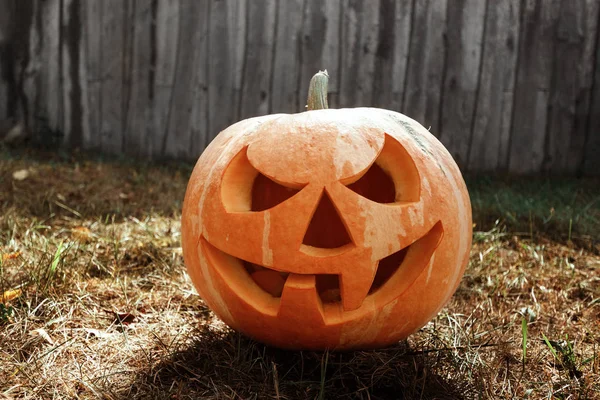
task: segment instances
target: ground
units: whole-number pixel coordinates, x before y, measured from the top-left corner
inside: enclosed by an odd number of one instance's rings
[[[216,318],[197,295],[185,271],[180,248],[180,211],[191,164],[148,165],[122,160],[103,160],[91,155],[50,153],[28,150],[0,149],[0,398],[25,398],[316,399],[456,399],[543,398],[600,399],[600,181],[588,179],[520,179],[469,177],[467,181],[472,199],[475,225],[474,243],[467,272],[454,297],[436,318],[409,339],[387,349],[339,353],[283,351],[254,342],[228,328]]]

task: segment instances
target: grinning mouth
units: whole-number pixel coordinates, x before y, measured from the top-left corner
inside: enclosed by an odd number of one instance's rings
[[[276,270],[258,264],[242,261],[243,266],[250,277],[260,288],[275,298],[280,298],[290,273]],[[405,258],[411,246],[410,245],[398,251],[379,261],[376,273],[368,293],[372,294],[381,287],[400,269]],[[323,303],[334,303],[341,302],[341,292],[339,275],[333,274],[314,274],[315,278],[316,290]]]
[[[259,301],[244,293],[256,293],[256,289],[264,294],[263,298],[273,305],[274,300],[278,304],[284,294],[288,282],[292,276],[309,276],[314,277],[314,286],[322,304],[333,305],[337,304],[342,305],[342,293],[340,276],[335,274],[306,274],[302,275],[273,269],[232,256],[218,249],[202,237],[200,243],[202,249],[208,257],[209,263],[224,280],[232,290],[249,301]],[[378,304],[389,302],[397,298],[413,284],[430,263],[434,253],[442,238],[443,232],[442,223],[438,222],[422,237],[400,250],[380,259],[366,298],[379,296]]]

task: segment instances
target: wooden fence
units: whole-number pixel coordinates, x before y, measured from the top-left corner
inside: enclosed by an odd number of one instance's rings
[[[375,106],[400,111],[425,124],[446,145],[464,170],[524,173],[600,174],[600,48],[599,33],[600,0],[145,0],[0,0],[0,120],[8,117],[26,121],[31,131],[41,135],[57,135],[67,145],[146,157],[173,157],[193,160],[221,129],[243,118],[270,113],[302,111],[310,78],[318,69],[329,69],[331,107]]]

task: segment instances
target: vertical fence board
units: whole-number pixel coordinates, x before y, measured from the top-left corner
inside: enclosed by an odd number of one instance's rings
[[[9,56],[7,52],[11,39],[9,33],[11,21],[11,17],[13,13],[10,7],[10,3],[6,1],[0,1],[0,122],[8,117],[8,84],[6,75],[9,62]]]
[[[174,72],[174,83],[171,104],[166,106],[170,109],[168,132],[163,144],[163,153],[171,157],[197,157],[196,142],[204,143],[203,137],[207,135],[207,126],[206,115],[201,126],[194,129],[194,113],[205,110],[205,105],[194,100],[199,90],[206,98],[206,70],[201,62],[205,59],[207,46],[206,39],[201,40],[202,35],[206,38],[208,30],[206,23],[199,23],[199,21],[208,22],[207,14],[208,10],[207,3],[194,0],[181,0],[179,15],[179,30],[177,48],[176,68]],[[198,81],[200,74],[203,74],[202,79],[204,87],[199,87]]]
[[[488,6],[481,68],[481,74],[477,99],[475,118],[469,152],[469,169],[481,171],[493,171],[506,168],[512,113],[514,85],[519,37],[519,11],[521,0],[488,0]]]
[[[342,7],[341,0],[331,0],[326,2],[324,11],[326,19],[326,26],[324,43],[321,58],[322,64],[321,69],[327,69],[329,73],[330,77],[328,86],[329,96],[328,100],[330,107],[336,108],[340,107],[339,100],[340,72],[340,47],[341,15]]]
[[[585,11],[585,5],[584,0],[561,0],[555,38],[555,51],[553,61],[553,74],[550,95],[549,115],[544,164],[544,169],[554,171],[566,170],[568,164],[569,148],[578,141],[584,142],[576,134],[585,132],[575,130],[576,105],[579,89],[579,73],[578,69],[582,59],[584,47]]]
[[[12,8],[12,3],[8,1],[0,1],[0,121],[8,118],[9,114],[8,110],[9,92],[8,71],[10,60],[8,51],[11,44],[11,36],[10,34],[12,21],[11,17],[15,14]]]
[[[355,101],[347,105],[354,106],[367,107],[373,105],[374,97],[375,70],[376,54],[378,46],[379,33],[381,0],[374,0],[364,7],[360,17],[360,38],[358,43],[359,48],[353,55],[357,57],[352,60],[345,60],[350,65],[354,65],[357,69],[357,74],[354,84],[356,91]]]
[[[133,82],[135,78],[133,65],[135,55],[134,48],[136,36],[136,18],[137,0],[124,0],[122,4],[122,11],[123,19],[120,42],[122,43],[121,58],[121,77],[122,81],[121,92],[121,99],[120,104],[122,116],[120,136],[121,140],[120,146],[124,148],[122,152],[128,153],[126,140],[128,133],[128,129],[130,125],[130,110],[132,107],[132,96],[134,88]],[[136,154],[132,151],[131,154]]]
[[[440,139],[461,167],[466,165],[469,150],[479,79],[486,6],[486,0],[457,0],[448,8],[447,21],[447,54],[446,69],[443,92]]]
[[[335,101],[338,89],[339,53],[339,25],[340,1],[336,0],[329,2],[325,2],[318,0],[306,0],[303,30],[301,38],[302,47],[301,51],[302,57],[301,74],[299,88],[300,105],[305,107],[310,79],[318,70],[327,70],[330,77],[328,88],[330,107]]]
[[[172,111],[172,104],[177,102],[180,107],[179,99],[172,97],[177,63],[177,53],[182,49],[178,46],[180,7],[180,0],[159,0],[156,6],[156,16],[152,30],[151,43],[151,66],[154,66],[154,74],[150,78],[154,84],[151,114],[154,123],[153,132],[154,136],[146,138],[152,146],[149,153],[154,156],[159,156],[165,153],[164,143],[168,134],[170,115]],[[186,58],[183,62],[192,64],[189,60],[193,60],[193,52],[185,51]],[[187,151],[189,149],[187,141],[182,141],[181,146]],[[195,42],[188,37],[189,47],[193,46]],[[184,106],[190,110],[189,103]]]
[[[396,28],[396,5],[394,0],[380,0],[378,17],[379,21],[376,40],[374,78],[373,89],[373,93],[370,106],[382,108],[389,108],[393,100],[394,91],[389,88],[393,84],[394,70],[394,52],[396,39],[400,40],[402,39],[388,33],[395,32]]]
[[[588,126],[591,100],[591,96],[593,88],[594,72],[594,61],[597,56],[595,50],[596,45],[599,35],[600,1],[596,0],[585,0],[583,7],[585,5],[583,38],[584,42],[580,61],[577,67],[577,93],[575,103],[574,135],[571,139],[565,169],[559,172],[576,173],[581,173],[585,154],[585,143],[588,136]],[[596,129],[596,135],[600,134],[600,130]],[[600,168],[597,172],[600,173]]]
[[[40,9],[41,15],[41,35],[43,42],[41,53],[41,58],[45,66],[40,70],[39,83],[40,89],[35,113],[37,121],[35,128],[39,131],[44,132],[53,131],[64,135],[63,114],[63,107],[61,83],[61,70],[62,69],[60,36],[61,24],[60,18],[61,12],[61,0],[48,0],[42,2]]]
[[[509,160],[509,168],[510,172],[530,174],[541,170],[544,157],[548,115],[549,98],[554,50],[555,27],[558,11],[558,1],[524,0],[525,5],[522,14],[523,21],[519,51],[519,65],[517,73],[517,78]]]
[[[198,41],[195,47],[195,71],[193,79],[192,116],[191,114],[191,140],[190,145],[191,159],[196,160],[204,148],[210,143],[211,133],[208,128],[208,122],[210,110],[210,105],[208,101],[208,93],[209,79],[208,75],[210,59],[208,53],[210,11],[207,2],[202,2],[201,6],[196,10],[194,15],[197,15],[197,21],[203,21],[197,24],[201,30],[197,33]],[[185,0],[191,3],[196,3],[196,0]]]
[[[274,64],[272,73],[270,113],[287,112],[297,112],[302,111],[304,99],[300,100],[299,88],[300,70],[302,63],[302,52],[301,39],[305,0],[287,0],[278,2],[277,31],[275,41]]]
[[[12,18],[14,17],[13,2],[4,0],[0,2],[0,44],[8,43],[11,38],[10,31],[11,30]]]
[[[99,141],[102,148],[111,153],[117,154],[121,152],[124,138],[124,129],[126,125],[126,116],[123,105],[126,98],[124,94],[124,61],[126,44],[124,34],[127,16],[126,9],[120,0],[104,0],[101,2],[102,8],[101,28],[102,36],[101,40],[100,61],[100,91],[100,116],[101,120]]]
[[[300,76],[298,90],[298,94],[300,103],[301,111],[306,104],[307,93],[310,80],[316,71],[325,69],[322,65],[322,58],[327,21],[324,12],[325,5],[323,1],[313,0],[305,0],[302,31],[300,39],[301,47],[302,62],[300,66]]]
[[[341,73],[340,102],[342,107],[369,106],[373,104],[373,92],[375,80],[375,63],[377,47],[377,41],[379,37],[379,16],[380,0],[375,0],[368,3],[345,0],[344,5],[344,21],[342,30],[341,51]]]
[[[387,107],[396,111],[401,111],[405,108],[403,103],[405,92],[407,71],[410,46],[411,32],[413,28],[412,22],[413,0],[396,0],[395,5],[395,18],[393,36],[394,36],[393,63],[391,75],[391,90],[392,94],[390,103]]]
[[[72,54],[68,37],[71,34],[70,29],[70,8],[75,0],[61,0],[61,16],[62,16],[60,28],[61,32],[60,35],[61,39],[60,44],[61,74],[63,109],[64,142],[68,145],[74,142],[73,138],[78,135],[72,131],[77,128],[76,124],[73,124],[71,119],[78,110],[73,110],[72,107],[77,107],[77,105],[72,103],[71,93],[77,84],[77,80],[73,70],[77,65],[76,61],[72,59]]]
[[[341,4],[341,25],[339,46],[340,50],[340,68],[339,72],[340,76],[339,93],[339,99],[340,107],[349,107],[353,106],[355,101],[354,96],[354,86],[357,82],[355,80],[355,66],[347,64],[354,58],[353,54],[358,46],[359,24],[357,13],[354,7],[362,7],[362,3],[358,2],[350,4],[350,0],[343,0]]]
[[[240,119],[261,115],[266,115],[269,111],[271,69],[273,64],[273,50],[276,25],[275,21],[277,8],[274,0],[248,3],[248,22],[246,44],[246,54],[244,64],[242,91],[245,95],[241,98],[240,113]]]
[[[154,0],[135,0],[134,5],[134,11],[133,20],[134,26],[130,68],[131,81],[129,98],[127,126],[124,139],[124,146],[130,152],[137,155],[148,155],[151,150],[147,138],[154,136],[154,130],[151,112],[154,99],[154,69],[152,52],[156,49],[153,46],[153,24],[155,8]]]
[[[404,112],[431,130],[433,134],[439,135],[440,103],[442,96],[443,73],[445,66],[446,51],[444,38],[446,26],[446,20],[447,0],[414,1],[412,33],[408,61],[408,72],[406,84],[404,103]]]
[[[85,16],[82,3],[76,0],[62,0],[63,7],[62,12],[63,16],[62,35],[64,39],[61,43],[62,67],[63,94],[65,137],[65,142],[71,147],[82,147],[85,142],[89,140],[89,118],[87,108],[87,84],[85,54],[84,21]]]
[[[585,152],[582,171],[583,173],[593,175],[600,175],[600,22],[598,22],[598,29],[596,37],[595,56],[595,69],[593,81],[593,89],[589,114],[588,129],[588,133],[585,146]]]
[[[211,112],[209,116],[209,133],[213,138],[220,131],[238,120],[239,100],[241,85],[245,44],[246,18],[245,10],[248,2],[238,2],[211,0],[210,5],[210,11],[209,56],[211,60],[209,67],[209,100]]]
[[[37,9],[35,0],[24,0],[19,2],[6,1],[2,8],[8,15],[0,20],[3,41],[0,45],[0,89],[3,93],[1,102],[4,103],[5,109],[4,114],[13,121],[20,121],[28,125],[31,116],[29,100],[36,97],[37,88],[33,84],[37,61],[36,30],[33,21],[33,14]]]
[[[14,20],[17,16],[13,1],[2,1],[0,4],[0,108],[0,121],[10,118],[11,120],[17,118],[14,105],[16,96],[15,93],[14,64],[16,60],[14,60],[13,49],[14,44],[13,33]]]
[[[16,22],[20,27],[14,33],[20,36],[22,41],[23,60],[17,68],[19,76],[17,80],[20,88],[20,105],[22,112],[22,117],[27,127],[34,128],[36,123],[36,110],[35,105],[40,95],[40,89],[37,83],[37,77],[41,69],[44,68],[44,63],[41,57],[42,37],[40,34],[39,25],[35,19],[35,15],[39,15],[41,4],[40,0],[28,0],[18,3],[21,10],[28,14],[31,13],[28,17]]]
[[[102,68],[102,22],[103,16],[102,3],[98,1],[87,1],[83,3],[86,17],[85,32],[86,58],[88,95],[87,99],[88,105],[90,133],[90,137],[83,147],[95,149],[100,147],[100,137],[102,122],[101,108]]]

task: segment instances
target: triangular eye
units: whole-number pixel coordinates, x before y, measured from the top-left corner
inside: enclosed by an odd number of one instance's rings
[[[380,203],[393,203],[395,200],[396,192],[393,180],[377,163],[374,163],[364,175],[358,180],[347,187],[360,195],[370,200]]]
[[[288,188],[270,179],[262,174],[251,165],[247,157],[247,148],[243,148],[231,161],[224,173],[221,185],[221,200],[227,212],[235,212],[264,211],[277,205],[288,199],[300,191],[298,189]]]
[[[407,151],[398,140],[386,133],[384,147],[375,161],[363,175],[355,181],[346,179],[342,181],[349,189],[366,198],[378,203],[417,202],[420,198],[420,177],[415,163]]]
[[[251,211],[263,211],[272,208],[290,198],[300,191],[296,189],[289,188],[279,184],[260,173],[256,177],[253,184],[252,190],[251,207]]]

